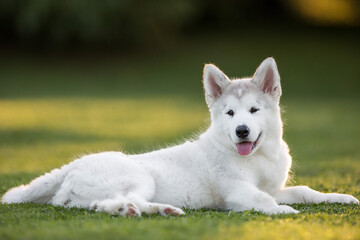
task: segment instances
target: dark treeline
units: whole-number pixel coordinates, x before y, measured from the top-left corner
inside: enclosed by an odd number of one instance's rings
[[[293,24],[299,22],[288,1],[284,0],[156,0],[152,1],[146,0],[63,0],[59,1],[29,0],[0,0],[0,26],[1,42],[17,45],[28,44],[32,46],[68,46],[72,45],[85,46],[99,45],[103,46],[120,45],[128,47],[135,46],[143,46],[162,43],[168,39],[183,35],[206,31],[214,31],[230,29],[235,31],[240,30],[242,26],[246,26],[263,22]]]

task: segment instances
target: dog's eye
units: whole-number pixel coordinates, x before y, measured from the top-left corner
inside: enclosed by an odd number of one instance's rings
[[[226,114],[228,114],[230,116],[234,116],[234,114],[233,110],[229,110]]]
[[[250,109],[250,113],[254,113],[258,111],[260,109],[253,107]]]

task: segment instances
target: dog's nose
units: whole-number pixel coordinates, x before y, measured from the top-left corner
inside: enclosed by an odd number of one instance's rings
[[[248,137],[248,136],[250,133],[250,129],[245,125],[241,125],[237,127],[236,130],[236,135],[240,138],[244,138]]]

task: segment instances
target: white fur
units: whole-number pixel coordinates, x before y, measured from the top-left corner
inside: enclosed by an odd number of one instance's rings
[[[76,160],[71,163],[35,179],[29,185],[16,187],[8,191],[2,198],[3,203],[37,202],[70,207],[83,207],[125,216],[138,216],[142,213],[159,213],[163,215],[180,215],[185,213],[179,207],[221,209],[225,210],[240,211],[252,209],[268,214],[291,213],[299,213],[289,206],[279,204],[332,202],[349,203],[359,203],[357,199],[349,195],[332,193],[328,194],[318,192],[304,186],[285,187],[291,165],[291,158],[287,145],[282,138],[282,123],[280,115],[279,101],[281,93],[280,79],[275,61],[269,57],[260,66],[252,78],[231,80],[214,65],[206,65],[204,69],[204,85],[206,98],[211,114],[212,123],[208,130],[201,135],[198,140],[186,142],[184,144],[139,155],[126,155],[120,152],[107,152],[89,155]],[[250,130],[248,141],[254,142],[258,139],[257,145],[248,156],[240,156],[235,145],[241,141],[234,130],[240,125],[247,125]],[[248,111],[253,107],[260,109],[253,114]],[[233,117],[226,113],[230,110],[234,112]]]

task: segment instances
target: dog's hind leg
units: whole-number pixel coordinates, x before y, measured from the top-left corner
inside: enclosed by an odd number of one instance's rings
[[[147,201],[143,198],[140,196],[136,194],[131,194],[127,197],[131,200],[130,201],[137,205],[142,213],[143,212],[147,214],[154,214],[158,213],[163,216],[173,215],[174,216],[183,215],[185,214],[183,210],[179,208],[175,207],[171,205],[165,204],[156,203]]]
[[[95,201],[90,205],[90,209],[94,210],[98,212],[105,212],[114,215],[119,215],[128,217],[133,216],[141,216],[141,212],[137,206],[126,198],[122,196],[118,196],[115,198],[111,199],[107,199],[99,201]]]

